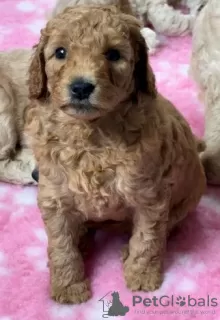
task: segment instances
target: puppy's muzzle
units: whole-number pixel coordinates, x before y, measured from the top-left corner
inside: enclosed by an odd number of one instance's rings
[[[94,84],[86,80],[86,79],[81,78],[73,81],[70,86],[71,97],[73,101],[77,101],[76,100],[80,101],[84,100],[88,100],[90,96],[93,92],[95,88]]]

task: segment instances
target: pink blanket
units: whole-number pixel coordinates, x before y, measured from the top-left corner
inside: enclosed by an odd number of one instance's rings
[[[0,184],[0,320],[98,320],[107,314],[110,305],[117,314],[117,302],[121,301],[125,315],[116,317],[119,319],[135,320],[144,319],[162,319],[166,320],[175,319],[220,319],[220,255],[218,251],[220,242],[220,209],[219,190],[209,189],[203,198],[197,210],[191,214],[187,220],[169,241],[165,264],[165,278],[161,289],[151,294],[143,293],[137,293],[133,294],[126,289],[123,277],[119,252],[126,239],[99,233],[92,257],[86,262],[92,286],[93,298],[85,304],[78,306],[61,306],[50,300],[48,292],[49,280],[46,249],[47,245],[47,240],[40,214],[36,202],[36,187],[17,187],[4,184]],[[195,87],[188,77],[188,70],[191,42],[190,38],[169,40],[166,46],[151,60],[161,92],[172,100],[188,120],[196,134],[202,135],[204,108],[198,101]],[[53,0],[0,0],[0,51],[21,46],[26,47],[32,46],[37,41],[40,29],[44,24],[45,10],[52,6]]]

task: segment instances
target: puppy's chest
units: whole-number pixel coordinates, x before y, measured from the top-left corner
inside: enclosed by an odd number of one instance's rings
[[[129,166],[129,161],[125,159],[124,152],[120,152],[120,150],[115,150],[113,151],[106,148],[103,153],[101,150],[81,150],[77,150],[70,156],[70,160],[68,165],[69,179],[70,182],[73,187],[76,186],[79,192],[88,193],[96,193],[105,192],[109,193],[108,190],[113,191],[116,187],[117,182],[119,178],[118,173],[119,172],[124,170],[126,166]]]
[[[60,159],[65,165],[65,169],[68,182],[68,189],[72,192],[77,205],[82,211],[86,211],[90,216],[89,218],[93,220],[99,220],[99,215],[101,219],[110,219],[121,220],[123,215],[124,199],[124,187],[129,179],[128,171],[135,170],[134,161],[132,156],[122,148],[111,148],[107,146],[103,148],[84,147],[86,148],[77,148],[73,151],[60,152]]]

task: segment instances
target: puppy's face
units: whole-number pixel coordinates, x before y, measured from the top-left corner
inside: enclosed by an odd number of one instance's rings
[[[140,91],[150,94],[155,95],[154,79],[147,60],[147,50],[144,39],[142,38],[137,20],[130,16],[121,13],[114,7],[79,6],[74,8],[69,8],[48,23],[46,28],[42,32],[42,36],[31,65],[29,82],[31,98],[51,101],[54,108],[59,108],[64,112],[74,117],[90,120],[101,116],[117,107],[119,103],[135,95]]]

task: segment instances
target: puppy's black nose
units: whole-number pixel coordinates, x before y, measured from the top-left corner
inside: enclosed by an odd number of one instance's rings
[[[91,83],[82,79],[78,79],[80,80],[76,80],[70,85],[71,93],[72,97],[75,99],[81,100],[88,99],[91,94],[94,90],[95,86]]]
[[[35,168],[32,172],[32,177],[37,183],[39,180],[39,173],[38,169]]]

